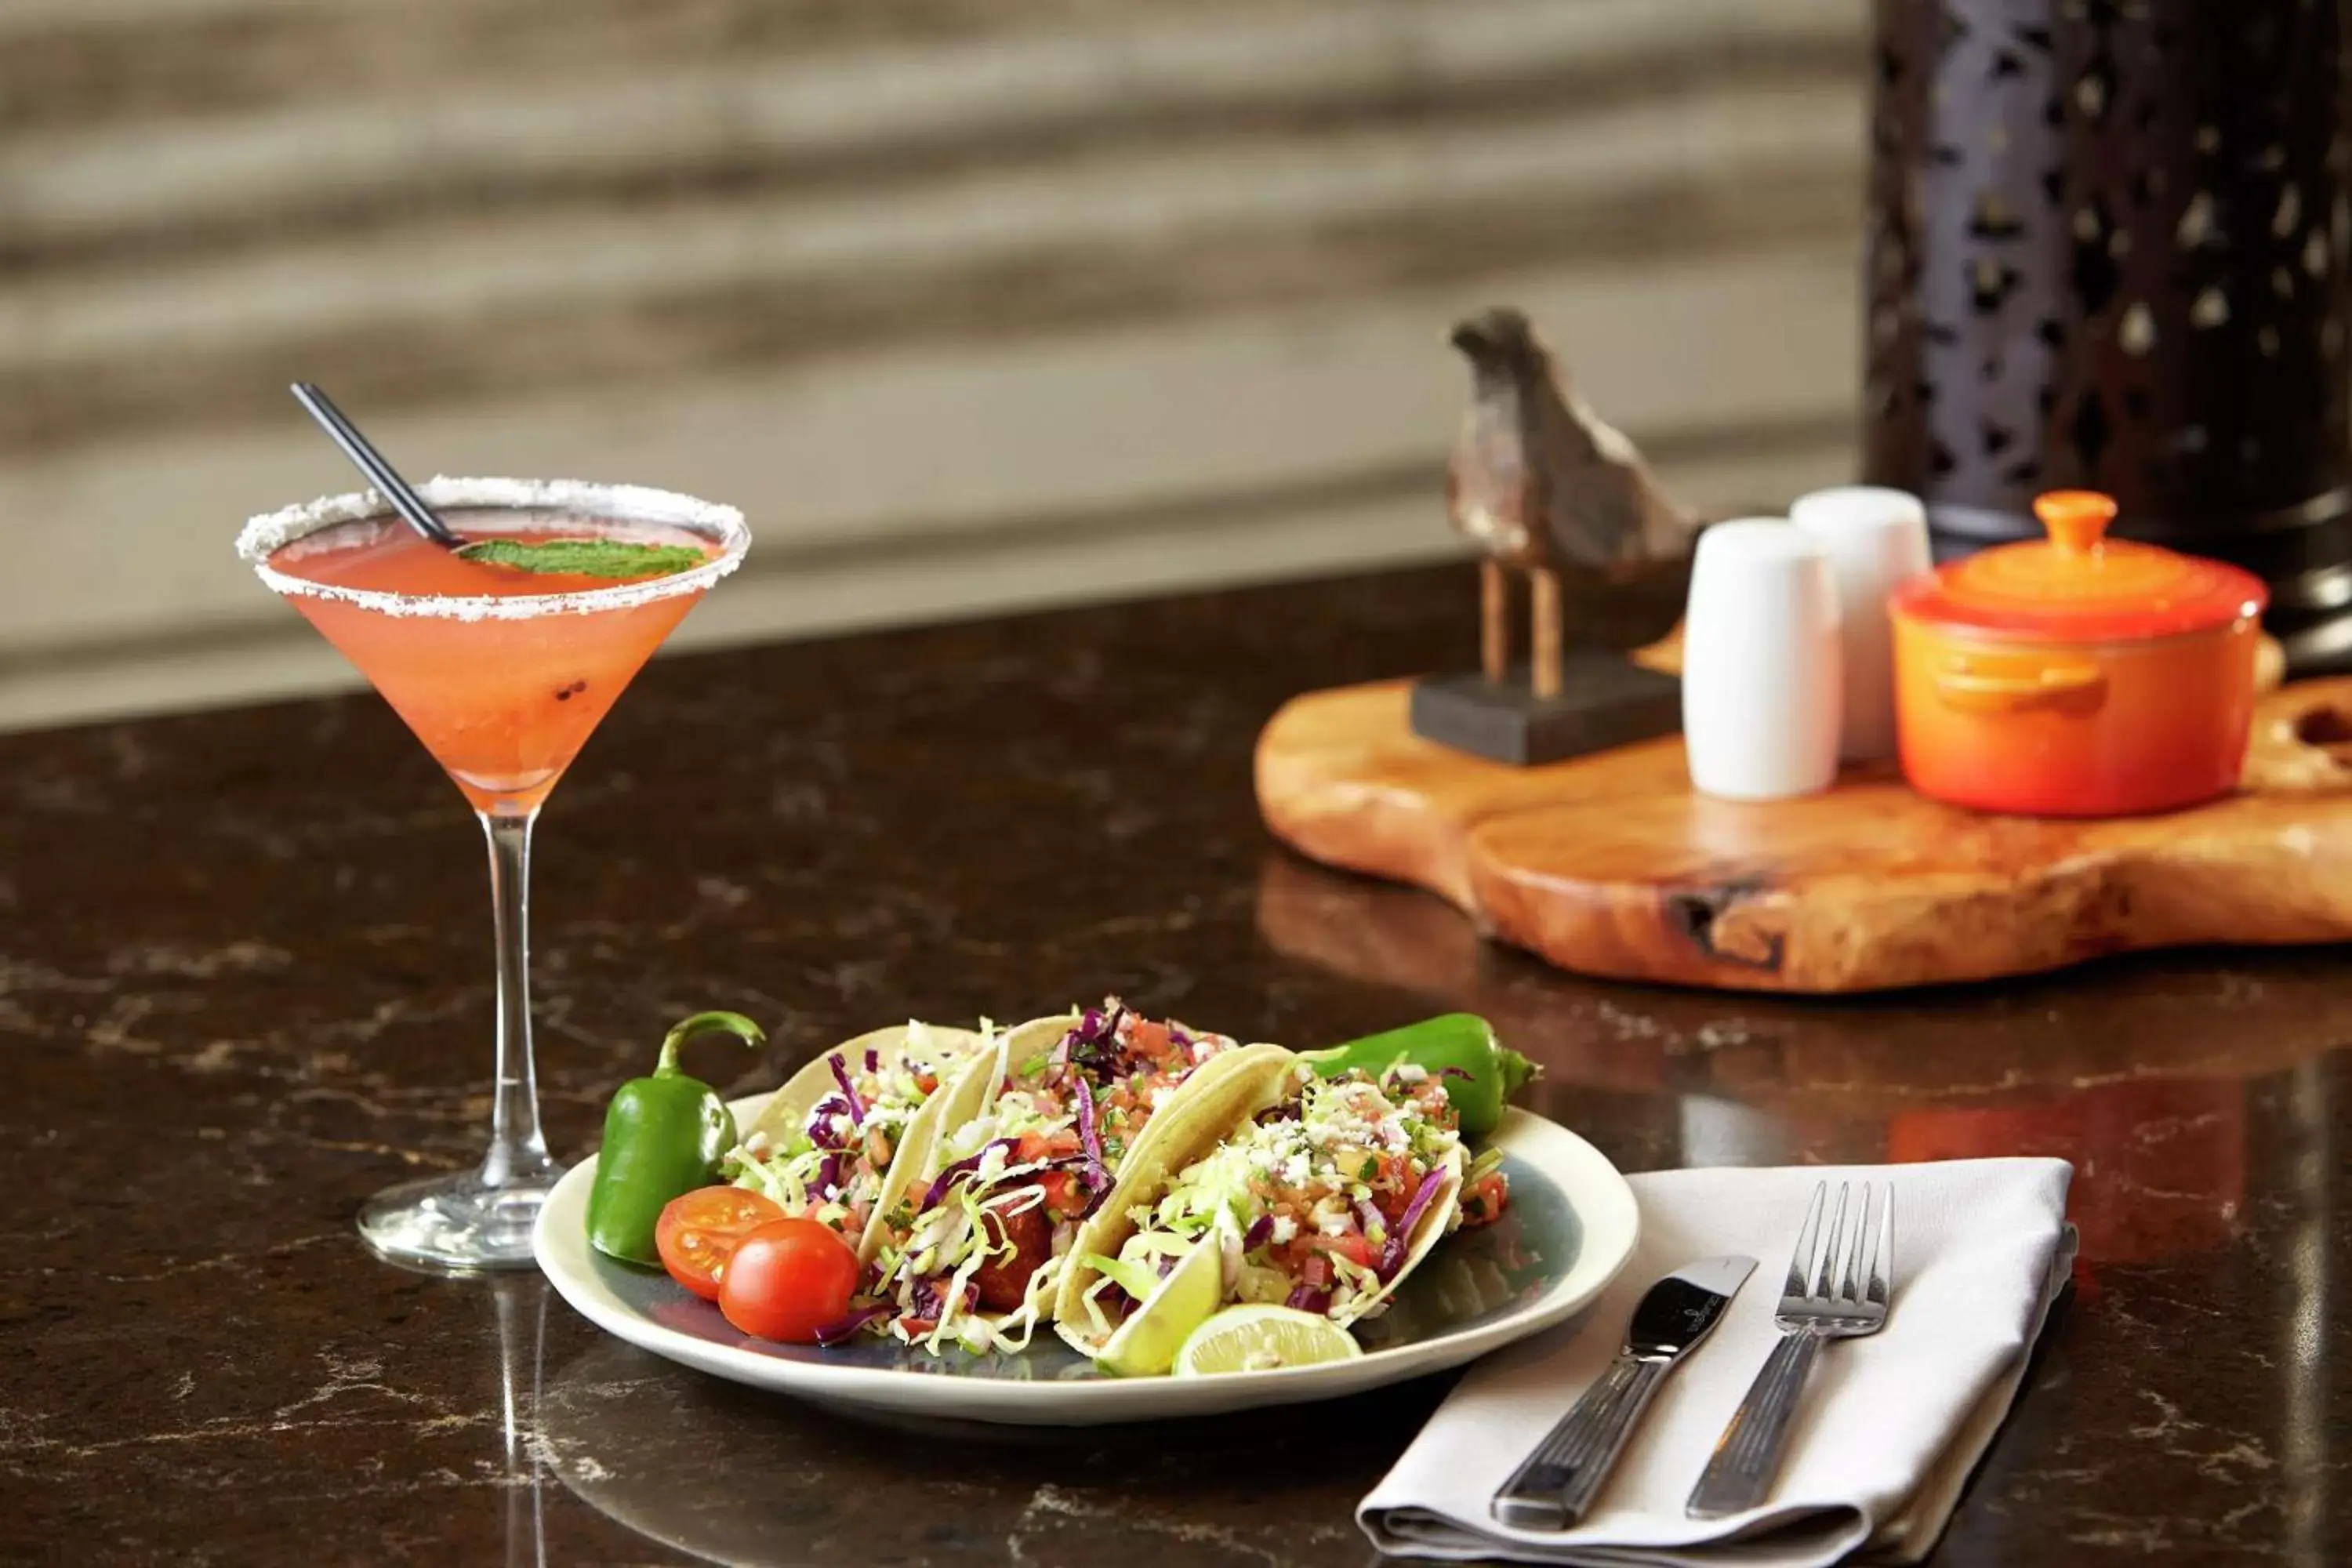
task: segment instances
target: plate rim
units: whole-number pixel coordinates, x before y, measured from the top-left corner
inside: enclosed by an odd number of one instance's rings
[[[597,1277],[583,1230],[585,1198],[598,1163],[593,1154],[572,1166],[549,1193],[533,1229],[533,1254],[542,1273],[569,1306],[599,1329],[653,1354],[747,1386],[820,1403],[1024,1425],[1087,1425],[1344,1396],[1456,1366],[1567,1321],[1597,1300],[1633,1256],[1642,1228],[1640,1207],[1622,1173],[1586,1139],[1549,1118],[1514,1106],[1489,1142],[1538,1165],[1563,1189],[1582,1227],[1585,1245],[1565,1276],[1545,1296],[1495,1321],[1470,1330],[1374,1351],[1349,1361],[1199,1378],[1024,1380],[973,1377],[791,1360],[713,1342],[650,1320],[631,1310]],[[773,1090],[730,1101],[737,1117],[756,1116]],[[1183,1394],[1141,1393],[1181,1388]]]

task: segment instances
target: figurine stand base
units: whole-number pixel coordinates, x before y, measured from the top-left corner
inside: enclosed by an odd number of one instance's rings
[[[1533,695],[1527,668],[1514,669],[1503,682],[1490,682],[1477,673],[1432,677],[1413,686],[1409,710],[1412,731],[1423,739],[1494,761],[1522,766],[1548,763],[1675,733],[1680,727],[1680,680],[1613,653],[1580,650],[1564,660],[1561,694],[1547,699]]]

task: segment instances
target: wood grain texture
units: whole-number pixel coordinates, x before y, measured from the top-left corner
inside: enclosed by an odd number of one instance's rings
[[[2231,798],[2172,816],[2095,822],[1996,817],[1945,806],[1913,795],[1888,764],[1848,771],[1832,793],[1763,805],[1717,801],[1690,792],[1679,738],[1530,770],[1494,764],[1420,741],[1407,728],[1408,681],[1305,694],[1278,710],[1258,741],[1255,782],[1262,816],[1276,836],[1315,860],[1424,887],[1461,907],[1489,933],[1579,973],[1740,990],[1814,993],[1862,992],[2047,971],[2116,952],[2204,943],[2294,944],[2352,941],[2352,678],[2280,688],[2262,699],[2243,788]]]

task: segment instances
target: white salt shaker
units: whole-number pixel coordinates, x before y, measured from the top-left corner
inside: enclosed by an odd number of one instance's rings
[[[1926,514],[1920,500],[1907,492],[1880,487],[1849,486],[1814,491],[1798,500],[1790,509],[1790,521],[1822,542],[1828,554],[1841,602],[1843,672],[1841,757],[1849,762],[1889,757],[1897,751],[1889,597],[1898,584],[1931,569]]]
[[[1839,600],[1827,551],[1820,541],[1785,520],[1759,518],[1719,522],[1699,534],[1685,617],[1682,696],[1684,730],[1692,784],[1702,794],[1738,800],[1767,800],[1815,793],[1833,784],[1837,773],[1842,678]]]

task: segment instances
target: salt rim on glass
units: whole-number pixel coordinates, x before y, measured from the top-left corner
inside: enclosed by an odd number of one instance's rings
[[[387,616],[420,616],[466,621],[529,619],[553,614],[586,614],[628,608],[709,587],[735,570],[747,552],[751,535],[739,509],[673,492],[642,487],[564,479],[436,477],[415,488],[425,502],[438,509],[488,508],[509,510],[537,510],[604,520],[672,525],[716,535],[721,552],[696,567],[662,576],[561,594],[522,596],[445,596],[414,595],[319,583],[276,571],[268,563],[272,552],[334,524],[396,515],[390,503],[373,489],[331,496],[253,517],[236,540],[238,553],[273,591],[349,603]],[[563,524],[564,518],[549,518],[543,526],[551,532]]]

